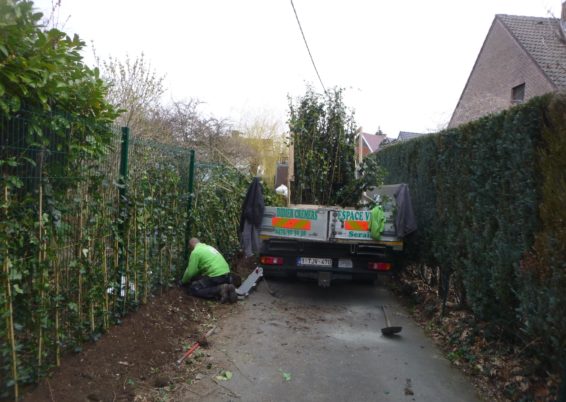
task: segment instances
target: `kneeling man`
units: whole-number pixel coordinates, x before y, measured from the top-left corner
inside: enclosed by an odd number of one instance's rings
[[[213,247],[200,242],[197,238],[192,238],[189,242],[191,252],[188,266],[180,282],[184,285],[190,282],[188,289],[189,294],[207,299],[220,299],[220,303],[234,303],[238,300],[235,288],[232,283],[229,265],[221,254]]]

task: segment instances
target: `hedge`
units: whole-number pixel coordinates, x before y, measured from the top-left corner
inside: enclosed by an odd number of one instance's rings
[[[407,182],[410,188],[420,230],[408,241],[407,260],[422,266],[439,267],[443,278],[453,275],[461,286],[461,294],[478,319],[487,321],[517,338],[536,346],[536,352],[544,360],[558,363],[566,358],[566,313],[566,95],[557,93],[536,98],[527,103],[455,128],[389,146],[374,157],[388,172],[386,183]]]

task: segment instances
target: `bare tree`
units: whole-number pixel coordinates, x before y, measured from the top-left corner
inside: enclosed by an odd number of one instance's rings
[[[285,139],[285,135],[281,123],[276,119],[266,114],[260,114],[243,123],[241,129],[241,147],[247,148],[247,153],[250,159],[250,173],[254,175],[260,175],[264,177],[267,183],[272,183],[274,178],[278,162],[287,160],[288,151]]]
[[[153,70],[143,53],[134,59],[127,56],[124,62],[111,56],[108,60],[102,61],[95,56],[103,77],[109,84],[108,100],[123,111],[118,121],[120,125],[131,127],[133,132],[142,137],[154,137],[148,127],[148,118],[161,108],[160,100],[165,91],[164,83],[164,76],[159,75]]]
[[[42,20],[42,25],[47,29],[54,29],[63,30],[71,15],[67,15],[66,17],[62,18],[61,13],[61,6],[62,0],[51,0],[51,4],[49,10],[49,12],[45,14]]]
[[[196,99],[191,99],[187,101],[180,101],[174,102],[172,106],[168,109],[168,119],[174,136],[177,141],[185,144],[194,145],[196,142],[197,133],[201,131],[201,119],[198,111],[198,107],[202,103]]]

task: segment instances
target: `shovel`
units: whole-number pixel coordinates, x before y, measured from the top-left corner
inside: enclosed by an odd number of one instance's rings
[[[402,331],[402,327],[400,326],[391,326],[391,324],[386,313],[385,308],[386,307],[382,306],[381,307],[386,323],[386,327],[381,329],[382,334],[385,336],[390,336],[398,333]]]
[[[216,326],[212,327],[207,333],[196,342],[195,342],[189,350],[178,360],[177,361],[177,365],[179,365],[188,357],[201,346],[206,343],[208,343],[207,337],[208,338],[213,333],[216,328]]]

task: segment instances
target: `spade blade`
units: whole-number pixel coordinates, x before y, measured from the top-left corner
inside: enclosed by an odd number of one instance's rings
[[[390,327],[386,327],[381,329],[383,335],[386,336],[390,336],[398,333],[402,331],[402,327],[398,326],[394,326]]]

